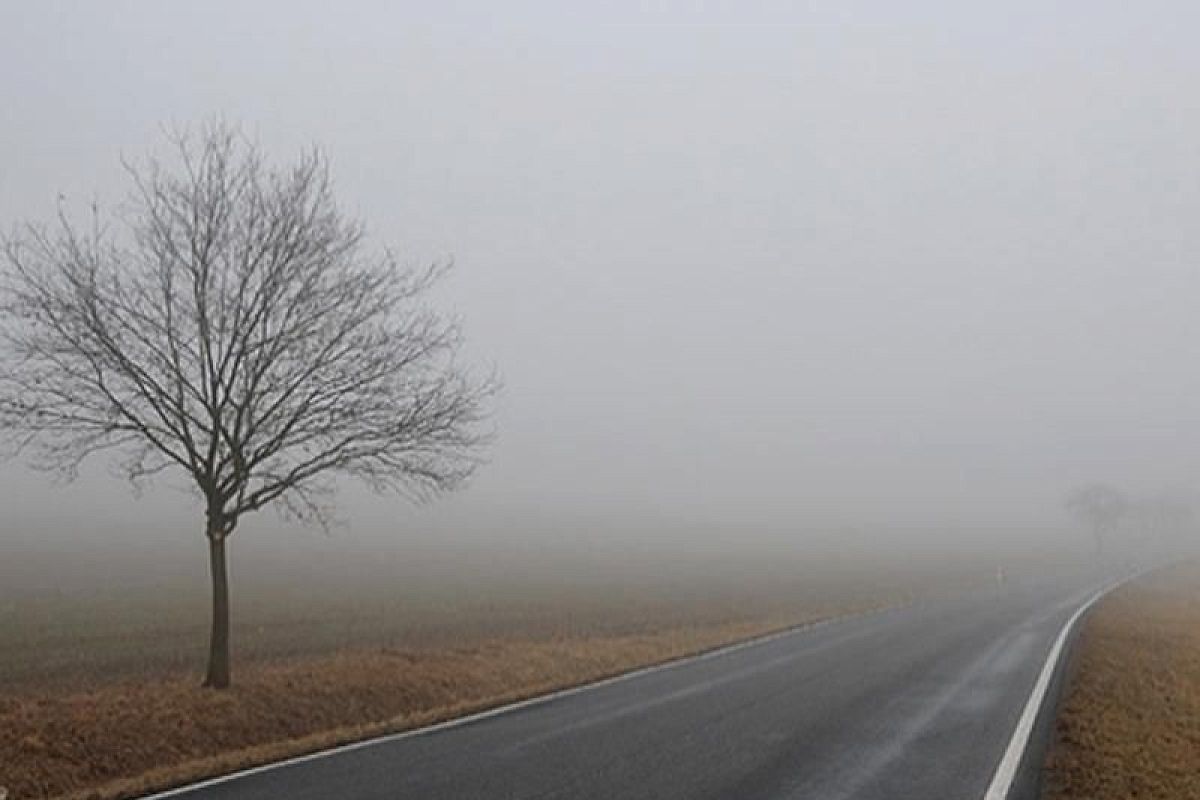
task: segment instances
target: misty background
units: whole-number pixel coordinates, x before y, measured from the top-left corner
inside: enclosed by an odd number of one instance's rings
[[[1099,478],[1137,493],[1190,493],[1200,466],[1200,268],[1200,104],[1196,100],[1200,11],[1193,3],[967,4],[944,2],[656,5],[587,10],[569,4],[251,3],[3,3],[0,20],[0,226],[53,217],[60,192],[73,212],[119,204],[129,185],[120,161],[165,151],[162,130],[220,116],[239,123],[279,162],[315,142],[330,156],[340,202],[366,221],[374,244],[397,246],[414,264],[453,256],[457,266],[435,301],[463,318],[471,360],[504,376],[493,455],[467,490],[423,508],[347,486],[339,501],[344,525],[327,534],[262,514],[247,518],[233,541],[234,595],[249,590],[242,553],[264,544],[260,562],[286,574],[354,575],[367,564],[433,575],[467,555],[479,572],[562,558],[675,552],[728,560],[730,553],[952,549],[1012,542],[1088,545],[1061,505],[1070,487]],[[137,497],[96,458],[76,483],[63,487],[13,461],[0,466],[0,584],[67,591],[81,575],[107,583],[190,579],[203,603],[203,544],[195,500],[166,477]]]

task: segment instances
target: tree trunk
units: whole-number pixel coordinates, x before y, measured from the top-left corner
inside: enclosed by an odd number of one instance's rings
[[[212,617],[209,655],[207,672],[203,686],[216,689],[224,689],[230,686],[229,607],[229,598],[225,548],[226,534],[219,532],[213,532],[208,535],[210,555],[210,570],[212,582]]]

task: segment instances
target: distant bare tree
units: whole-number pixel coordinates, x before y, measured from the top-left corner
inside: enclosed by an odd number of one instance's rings
[[[475,379],[456,362],[460,330],[422,302],[443,269],[403,269],[393,255],[366,253],[362,224],[347,218],[334,202],[326,162],[315,150],[283,170],[265,165],[261,150],[226,124],[212,124],[194,136],[173,136],[179,163],[128,167],[136,188],[111,227],[94,207],[90,226],[79,227],[61,210],[56,225],[26,225],[4,240],[4,284],[0,289],[0,426],[36,466],[74,475],[80,462],[97,451],[119,450],[121,472],[135,483],[166,470],[183,470],[203,501],[212,580],[212,628],[205,686],[223,688],[230,684],[229,609],[225,543],[243,515],[272,504],[289,513],[323,522],[337,475],[360,479],[376,491],[391,489],[419,498],[457,487],[472,473],[487,435],[481,428],[494,381]]]
[[[1093,483],[1077,488],[1067,496],[1066,507],[1088,526],[1093,537],[1096,557],[1103,556],[1106,543],[1117,529],[1128,512],[1129,505],[1124,495],[1114,487],[1103,483]]]

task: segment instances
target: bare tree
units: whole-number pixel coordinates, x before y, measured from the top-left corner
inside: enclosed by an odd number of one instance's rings
[[[287,168],[268,167],[259,148],[226,124],[207,125],[197,136],[175,135],[177,162],[127,166],[135,187],[126,206],[107,224],[93,206],[91,225],[79,227],[62,210],[55,225],[27,224],[5,239],[0,329],[0,427],[35,466],[73,475],[84,458],[101,451],[119,451],[121,472],[136,483],[165,470],[182,470],[203,502],[212,581],[212,628],[205,686],[224,688],[230,683],[228,582],[225,544],[244,514],[272,505],[305,519],[323,521],[338,475],[360,479],[376,491],[392,489],[417,499],[457,487],[472,473],[487,435],[482,427],[494,381],[475,378],[455,361],[461,338],[457,324],[436,314],[422,300],[443,269],[407,270],[390,253],[370,254],[365,247],[363,226],[342,213],[333,198],[326,161],[314,150]]]
[[[1077,488],[1069,494],[1066,501],[1067,508],[1089,527],[1094,540],[1095,554],[1099,559],[1104,553],[1106,542],[1117,529],[1129,510],[1129,503],[1121,492],[1108,484],[1100,483],[1093,483]]]

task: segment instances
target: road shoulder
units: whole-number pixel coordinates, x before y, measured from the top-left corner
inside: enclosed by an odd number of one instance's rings
[[[1124,800],[1131,797],[1200,797],[1200,590],[1200,563],[1191,562],[1145,575],[1103,598],[1084,622],[1069,671],[1070,680],[1060,706],[1052,745],[1043,770],[1044,799],[1051,800]]]

